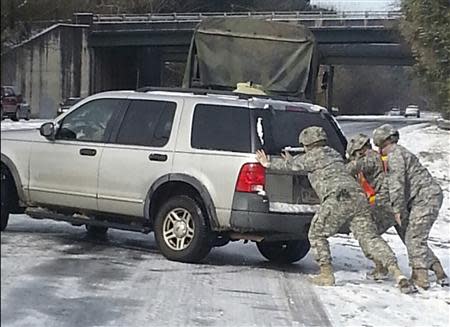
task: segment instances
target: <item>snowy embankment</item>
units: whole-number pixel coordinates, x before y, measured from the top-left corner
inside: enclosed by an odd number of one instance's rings
[[[331,239],[333,261],[336,272],[337,287],[317,287],[316,289],[327,310],[331,321],[338,326],[450,326],[450,289],[436,285],[434,275],[430,273],[431,289],[427,291],[420,290],[418,295],[404,295],[394,288],[394,281],[390,280],[379,283],[365,279],[366,274],[371,268],[369,261],[365,259],[356,241],[348,236],[340,236]],[[400,130],[400,143],[415,153],[420,160],[440,183],[444,191],[444,202],[438,218],[431,231],[429,239],[429,245],[440,259],[446,272],[450,275],[450,170],[449,166],[450,158],[450,131],[439,130],[436,126],[421,124],[405,127]],[[402,270],[410,276],[411,271],[408,265],[406,249],[392,227],[383,237],[387,240],[397,256]]]
[[[420,118],[412,117],[397,116],[383,115],[343,115],[335,117],[339,121],[356,121],[379,122],[383,122],[387,123],[392,122],[398,122],[407,120],[408,121],[417,123],[424,122],[430,122],[435,121],[441,117],[440,113],[430,112],[422,112]]]
[[[39,128],[44,122],[51,121],[51,119],[47,120],[35,119],[28,121],[21,120],[17,122],[11,121],[9,120],[5,120],[1,122],[1,130],[15,130],[30,129]]]

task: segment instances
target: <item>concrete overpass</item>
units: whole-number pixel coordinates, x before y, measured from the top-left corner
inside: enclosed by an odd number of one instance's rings
[[[335,13],[313,12],[252,12],[248,13],[188,13],[129,15],[112,15],[78,14],[74,15],[74,23],[89,25],[88,45],[92,50],[91,91],[95,92],[109,89],[137,87],[145,85],[163,85],[167,79],[166,67],[168,63],[185,63],[194,29],[199,22],[206,17],[244,17],[307,25],[317,38],[319,53],[319,64],[328,66],[327,101],[331,107],[332,100],[333,65],[413,65],[413,60],[409,47],[405,45],[397,27],[400,16],[400,12],[373,12],[369,13],[359,12]]]
[[[160,47],[164,57],[171,60],[184,61],[194,28],[204,17],[245,17],[295,23],[306,25],[311,29],[316,37],[321,55],[321,63],[335,65],[346,64],[369,65],[409,65],[413,63],[409,48],[403,44],[403,40],[396,28],[401,13],[395,12],[380,12],[370,13],[356,12],[344,13],[302,12],[259,12],[255,13],[215,13],[127,15],[110,15],[76,14],[74,18],[76,23],[90,24],[89,46],[94,48],[109,47]]]
[[[308,26],[316,36],[320,53],[320,64],[328,66],[328,103],[332,103],[332,91],[333,65],[412,65],[413,61],[410,50],[404,43],[396,27],[400,17],[399,12],[377,12],[365,13],[361,12],[339,13],[307,12],[259,12],[255,13],[188,13],[129,15],[98,15],[90,13],[75,14],[72,24],[57,24],[15,47],[2,55],[2,84],[15,85],[31,103],[34,116],[49,117],[55,114],[59,102],[68,96],[85,96],[99,91],[115,89],[132,89],[142,86],[169,86],[180,85],[189,46],[195,26],[205,17],[216,16],[245,17],[296,23]]]

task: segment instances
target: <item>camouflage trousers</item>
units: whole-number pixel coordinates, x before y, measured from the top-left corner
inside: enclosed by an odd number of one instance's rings
[[[436,219],[442,202],[442,194],[435,194],[429,199],[415,199],[416,206],[412,207],[410,211],[406,212],[401,215],[402,226],[397,225],[394,218],[394,213],[387,197],[380,194],[376,198],[375,206],[371,207],[373,216],[380,235],[384,234],[390,227],[394,226],[398,234],[402,241],[407,247],[410,265],[416,268],[421,268],[425,267],[429,269],[434,263],[439,262],[437,257],[427,244],[427,239],[432,225]],[[408,245],[406,245],[406,236],[408,230]],[[410,225],[411,217],[415,221]],[[418,265],[416,264],[418,260],[422,261]],[[425,266],[422,262],[426,262]],[[426,249],[421,245],[423,244]],[[424,256],[424,250],[426,253]]]
[[[327,239],[332,236],[338,233],[341,228],[347,224],[350,224],[350,229],[366,257],[380,262],[386,267],[396,264],[397,260],[392,250],[389,246],[381,237],[378,233],[377,228],[372,218],[369,206],[363,193],[355,192],[344,198],[336,196],[331,196],[322,202],[319,212],[317,212],[312,221],[308,236],[315,258],[319,265],[330,264],[332,259],[329,244]]]
[[[443,199],[442,190],[434,193],[429,190],[422,190],[411,202],[409,206],[409,212],[403,215],[402,220],[402,233],[408,253],[409,263],[412,268],[419,268],[428,269],[436,262],[440,262],[428,246],[428,239],[430,231],[439,214],[439,211],[442,205]]]

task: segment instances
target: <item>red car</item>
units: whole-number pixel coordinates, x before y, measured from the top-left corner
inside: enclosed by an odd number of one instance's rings
[[[21,119],[29,120],[31,113],[31,109],[29,105],[25,102],[20,94],[17,94],[12,86],[1,86],[1,118],[2,120],[7,117],[11,118],[13,121],[17,121]]]

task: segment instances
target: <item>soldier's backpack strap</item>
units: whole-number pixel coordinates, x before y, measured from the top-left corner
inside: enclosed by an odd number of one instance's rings
[[[359,172],[358,175],[358,181],[367,197],[370,205],[374,205],[375,203],[376,193],[374,188],[367,180],[362,172]]]

